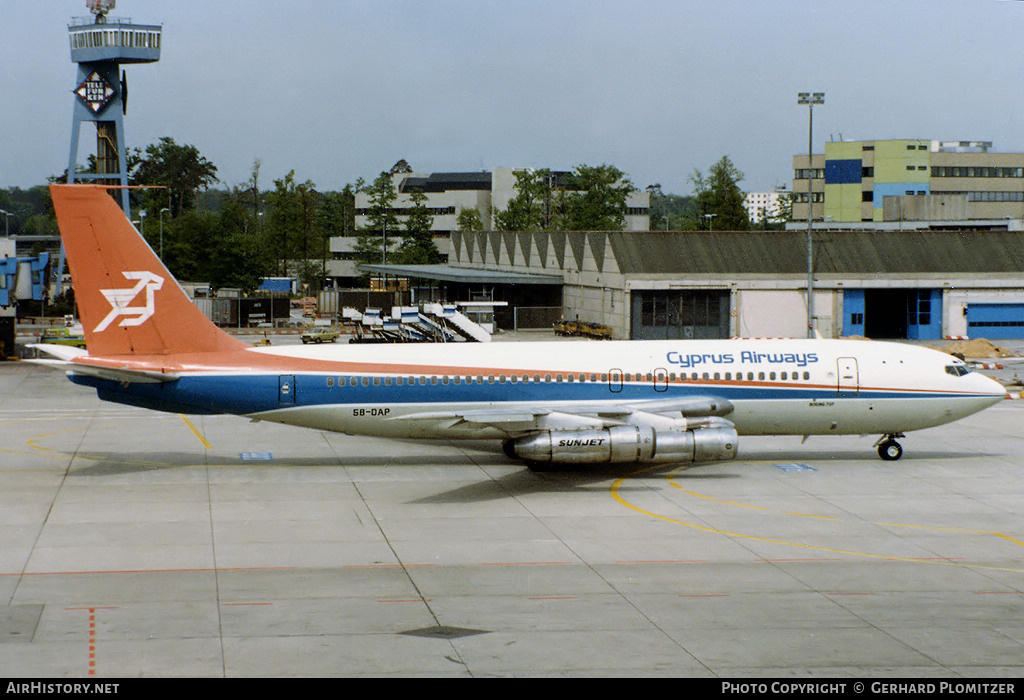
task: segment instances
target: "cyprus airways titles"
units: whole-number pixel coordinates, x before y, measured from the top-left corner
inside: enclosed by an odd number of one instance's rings
[[[794,364],[799,367],[804,367],[818,362],[818,357],[816,353],[772,353],[751,351],[747,350],[739,353],[739,360],[734,353],[711,354],[689,353],[683,353],[676,351],[670,351],[666,356],[668,363],[684,368],[688,368],[703,364],[720,365],[731,365],[736,363],[745,365],[772,364]]]
[[[40,361],[66,370],[72,382],[96,388],[101,399],[177,413],[225,413],[317,429],[405,438],[500,438],[508,455],[538,469],[557,464],[700,462],[734,458],[740,434],[880,434],[879,455],[896,460],[902,451],[895,439],[905,431],[940,425],[981,410],[1005,397],[1005,390],[949,355],[917,347],[864,341],[804,340],[633,341],[581,343],[456,343],[444,344],[251,347],[215,327],[186,296],[102,186],[54,185],[51,190],[89,349],[38,345],[57,359]]]

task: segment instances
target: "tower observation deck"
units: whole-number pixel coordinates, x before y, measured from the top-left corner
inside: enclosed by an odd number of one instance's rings
[[[127,78],[120,65],[157,62],[160,58],[162,31],[161,25],[137,24],[126,18],[108,18],[107,13],[114,8],[115,0],[88,0],[87,4],[94,17],[73,19],[69,25],[71,60],[78,64],[78,76],[76,81],[68,171],[68,182],[87,181],[127,187],[127,152],[124,135],[124,119],[127,103]],[[97,141],[94,172],[78,172],[79,135],[83,121],[96,124]],[[128,213],[128,194],[126,189],[121,189],[122,208]]]

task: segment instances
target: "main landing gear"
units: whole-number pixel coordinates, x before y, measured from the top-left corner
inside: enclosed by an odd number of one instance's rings
[[[894,439],[905,437],[905,435],[901,433],[883,435],[876,444],[880,458],[887,461],[894,461],[900,459],[903,453],[902,446]]]

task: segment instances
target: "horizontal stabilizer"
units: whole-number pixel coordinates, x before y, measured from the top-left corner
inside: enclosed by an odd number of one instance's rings
[[[123,383],[164,383],[179,379],[178,373],[161,371],[136,369],[128,367],[119,367],[99,366],[73,360],[87,357],[87,351],[73,347],[50,344],[34,344],[29,346],[52,355],[58,359],[31,359],[26,362],[42,365],[76,374],[95,377]]]

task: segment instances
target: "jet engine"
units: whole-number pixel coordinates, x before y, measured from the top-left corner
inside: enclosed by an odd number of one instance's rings
[[[602,429],[586,430],[545,431],[510,440],[505,445],[506,454],[534,463],[543,464],[650,463],[714,461],[732,459],[736,456],[738,439],[736,431],[733,427],[718,426],[685,431],[661,430],[645,425],[622,425]]]

